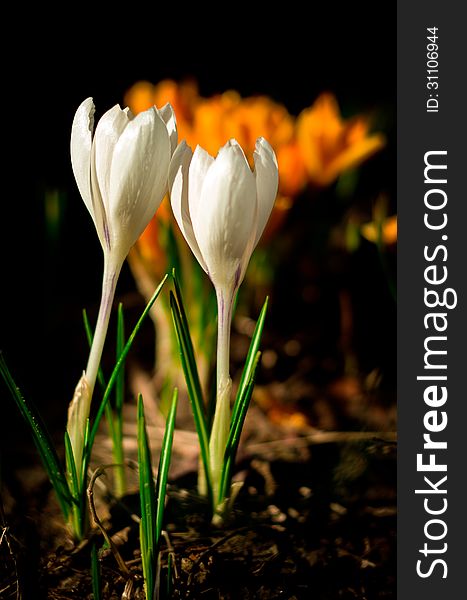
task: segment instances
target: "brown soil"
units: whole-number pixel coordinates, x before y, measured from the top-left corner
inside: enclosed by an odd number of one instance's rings
[[[279,444],[257,444],[255,455],[244,456],[236,476],[244,482],[227,522],[221,528],[210,525],[205,505],[195,492],[195,473],[189,471],[170,484],[166,514],[166,532],[160,548],[160,598],[253,599],[378,599],[395,598],[396,493],[396,453],[392,435],[337,434],[336,442],[317,431],[305,435],[291,435]],[[52,494],[38,467],[36,477],[33,469],[27,472],[28,495],[5,494],[8,516],[5,520],[0,548],[3,580],[0,598],[64,599],[93,597],[90,572],[90,549],[94,542],[99,549],[103,599],[144,598],[137,525],[133,516],[139,512],[138,495],[128,495],[120,503],[104,494],[100,499],[99,513],[106,514],[104,522],[128,568],[129,576],[122,573],[112,552],[102,548],[104,539],[96,531],[77,548],[71,543],[64,529]],[[17,497],[27,498],[21,504]]]

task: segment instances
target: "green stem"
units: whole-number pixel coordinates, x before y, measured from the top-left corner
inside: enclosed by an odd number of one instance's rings
[[[210,456],[214,504],[218,504],[219,498],[221,473],[230,426],[230,399],[232,383],[229,370],[230,354],[230,338],[233,292],[229,289],[220,289],[215,291],[217,295],[218,317],[217,360],[217,381],[216,404],[210,440]]]

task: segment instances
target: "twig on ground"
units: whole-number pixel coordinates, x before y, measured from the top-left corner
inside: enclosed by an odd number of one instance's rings
[[[108,544],[125,579],[131,579],[131,574],[125,562],[121,556],[115,544],[100,521],[95,507],[93,495],[93,490],[95,482],[100,476],[104,474],[106,469],[121,466],[112,464],[110,465],[105,465],[100,467],[95,470],[90,480],[87,490],[88,501],[92,517],[96,526],[98,527]]]

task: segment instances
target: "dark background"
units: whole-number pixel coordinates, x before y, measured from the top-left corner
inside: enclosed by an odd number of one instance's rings
[[[42,8],[40,14],[15,15],[9,22],[15,33],[12,42],[2,42],[3,189],[1,227],[2,278],[1,282],[0,345],[24,393],[40,405],[59,404],[62,422],[73,388],[86,362],[86,345],[76,343],[82,306],[94,310],[99,298],[102,265],[101,252],[94,228],[73,180],[69,155],[69,138],[73,114],[84,97],[93,96],[99,115],[123,98],[124,91],[141,78],[155,83],[164,78],[180,79],[191,75],[197,79],[202,96],[235,88],[244,96],[263,93],[284,104],[293,115],[312,103],[319,93],[327,89],[335,93],[343,109],[351,114],[378,109],[384,116],[388,145],[375,164],[376,173],[383,177],[377,183],[395,196],[394,143],[396,60],[395,8],[385,6],[375,14],[363,4],[321,6],[315,3],[300,7],[288,2],[274,10],[271,4],[253,18],[250,5],[226,5],[224,15],[219,15],[220,8],[198,7],[189,14],[182,5],[138,5],[110,9],[105,19],[96,17],[89,5],[67,7],[66,15]],[[52,189],[59,189],[63,199],[63,227],[55,247],[45,235],[44,194]],[[0,399],[11,424],[6,439],[25,432],[2,386]],[[120,283],[120,292],[133,284],[126,270]]]

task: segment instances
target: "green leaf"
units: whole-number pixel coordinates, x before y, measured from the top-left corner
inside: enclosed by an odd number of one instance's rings
[[[83,508],[86,504],[86,491],[84,483],[86,479],[88,467],[88,463],[87,460],[82,460],[82,467],[80,477],[83,484],[82,489],[83,495],[82,493],[82,498]],[[86,449],[89,443],[90,429],[90,422],[89,417],[86,421],[86,425],[84,433],[83,448]]]
[[[268,303],[268,298],[266,298],[255,327],[239,385],[232,412],[230,431],[226,446],[226,450],[224,456],[224,461],[222,470],[218,504],[222,503],[228,492],[229,488],[241,433],[253,391],[256,374],[261,354],[258,350],[264,326]]]
[[[117,442],[117,436],[116,429],[114,421],[114,413],[110,404],[110,402],[108,402],[105,407],[105,415],[108,429],[109,437],[111,438],[113,447],[114,449]]]
[[[155,541],[156,547],[158,546],[162,530],[162,526],[164,513],[166,489],[168,474],[170,463],[176,416],[178,397],[178,391],[176,387],[173,393],[171,407],[166,422],[165,430],[162,445],[157,479],[156,492],[157,505],[155,535]]]
[[[267,296],[264,303],[254,330],[252,338],[239,385],[232,412],[231,422],[232,426],[236,421],[241,399],[250,381],[263,330],[269,301]]]
[[[188,390],[195,403],[195,421],[199,421],[201,427],[207,431],[203,396],[201,389],[198,372],[189,330],[184,321],[181,307],[175,298],[172,292],[170,292],[170,304],[179,347],[180,356],[187,381]]]
[[[115,491],[118,497],[122,497],[125,493],[127,489],[127,483],[124,462],[123,439],[123,411],[125,384],[125,371],[122,367],[117,377],[115,389],[115,401],[113,410],[108,402],[106,409],[106,418],[109,424],[113,424],[109,427],[112,438],[113,446],[113,454],[115,463],[121,465],[115,469]],[[122,302],[118,306],[117,321],[116,354],[117,361],[124,349],[125,341],[124,313]]]
[[[173,573],[172,575],[173,568],[172,561],[173,563],[172,553],[169,551],[167,559],[167,570],[166,583],[166,597],[170,599],[172,592],[172,583]]]
[[[69,476],[69,487],[76,503],[78,503],[78,499],[80,488],[73,451],[71,441],[67,430],[65,430],[64,439],[66,470]]]
[[[196,363],[194,348],[190,334],[189,325],[184,306],[183,299],[175,270],[174,268],[172,271],[173,284],[174,282],[175,295],[181,322],[183,335],[184,335],[184,341],[193,374],[193,382],[196,387],[196,392],[202,400],[202,394],[200,381]]]
[[[118,304],[117,324],[116,351],[116,356],[117,360],[124,350],[125,342],[124,315],[122,302]],[[117,415],[121,416],[124,400],[124,390],[125,376],[124,369],[121,369],[118,375],[116,383],[115,408]]]
[[[99,427],[100,421],[103,415],[119,373],[122,368],[128,354],[131,348],[135,338],[150,310],[160,293],[167,279],[168,275],[166,274],[159,285],[148,303],[129,337],[119,358],[113,370],[97,412],[89,435],[88,442],[86,446],[85,461],[88,465],[93,444]]]
[[[142,558],[143,578],[145,583],[146,595],[146,600],[152,600],[154,587],[154,575],[153,556],[148,554],[147,540],[144,529],[143,521],[142,518],[139,525],[141,560]]]
[[[179,347],[181,361],[193,414],[200,445],[200,451],[205,473],[208,496],[212,506],[212,484],[210,468],[209,447],[209,439],[199,378],[190,337],[188,326],[181,302],[181,295],[176,299],[172,292],[170,292],[170,304]],[[177,293],[177,285],[175,288]]]
[[[140,499],[141,509],[140,538],[143,567],[143,572],[146,585],[146,593],[148,600],[152,600],[154,585],[154,572],[155,562],[154,562],[156,543],[156,493],[152,468],[151,454],[146,429],[142,395],[140,394],[138,398],[137,415],[137,433]]]
[[[92,587],[94,600],[101,600],[102,597],[101,592],[101,572],[99,560],[98,555],[97,545],[95,541],[93,541],[91,549],[91,567]]]
[[[218,504],[222,503],[228,492],[232,475],[232,471],[234,464],[242,430],[254,387],[256,375],[261,354],[258,350],[252,362],[249,379],[239,399],[236,415],[232,419],[230,431],[226,446],[224,457],[219,494]]]
[[[207,391],[208,397],[207,399],[206,416],[207,427],[210,437],[215,413],[217,398],[217,388],[216,365],[214,360],[214,364],[210,366],[210,371],[208,375],[208,387]],[[216,356],[216,351],[214,350],[212,355]]]
[[[85,472],[78,474],[72,446],[70,438],[67,430],[65,430],[64,439],[66,470],[68,478],[68,483],[70,491],[73,497],[73,504],[71,507],[71,523],[76,540],[81,540],[84,532],[86,516],[85,487]],[[87,420],[87,424],[85,432],[85,442],[89,429],[89,420]]]
[[[45,426],[39,413],[31,401],[26,402],[15,382],[9,370],[3,355],[0,351],[0,371],[9,390],[23,418],[30,428],[33,439],[51,483],[56,493],[63,515],[67,520],[70,507],[73,501],[68,485],[66,477],[57,455],[52,439]]]

